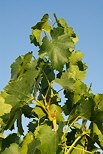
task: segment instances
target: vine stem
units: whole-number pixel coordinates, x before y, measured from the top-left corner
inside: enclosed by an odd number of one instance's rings
[[[36,103],[31,103],[34,104],[41,106],[47,113],[47,111],[45,107],[40,101],[35,98],[34,101],[35,99]]]
[[[79,150],[80,150],[84,152],[89,152],[87,153],[94,154],[91,152],[80,148],[74,147],[72,148]],[[66,146],[69,147],[71,146]]]
[[[63,90],[65,89],[63,88],[57,91],[58,93]]]
[[[57,130],[56,123],[56,119],[54,119],[53,122],[54,132],[58,131]]]
[[[68,131],[70,128],[71,126],[72,128],[72,125],[81,117],[79,116],[74,119],[74,120],[66,129],[63,136],[65,136],[65,135]]]
[[[67,152],[64,153],[66,154],[70,154],[71,151],[74,147],[77,142],[86,134],[87,134],[87,132],[83,132],[73,143],[67,151]]]

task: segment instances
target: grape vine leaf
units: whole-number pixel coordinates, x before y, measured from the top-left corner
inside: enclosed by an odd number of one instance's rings
[[[103,134],[103,123],[100,123],[99,121],[95,123],[97,124],[97,125],[102,134]]]
[[[41,42],[40,38],[41,36],[42,30],[48,33],[49,33],[52,27],[52,26],[48,24],[49,16],[48,14],[45,14],[41,20],[41,21],[36,24],[36,25],[32,27],[32,35],[30,35],[31,44],[32,43],[34,43],[34,45],[39,46]]]
[[[5,92],[2,92],[0,95],[0,116],[4,115],[5,113],[9,113],[11,111],[12,107],[10,104],[6,104],[5,101],[5,97],[7,96]]]
[[[17,118],[17,124],[19,133],[22,134],[23,132],[21,120],[21,114],[23,114],[19,111],[21,110],[20,108],[31,103],[32,99],[33,98],[31,94],[36,84],[38,76],[42,73],[40,73],[40,69],[37,69],[37,61],[36,59],[32,60],[32,53],[29,53],[21,57],[17,58],[17,59],[13,64],[11,67],[12,68],[11,73],[12,71],[12,78],[10,82],[8,84],[4,89],[5,89],[6,96],[5,99],[5,103],[11,105],[12,107],[12,109],[10,113],[6,122],[7,125],[6,125],[5,129],[12,129],[13,127],[13,125]],[[17,67],[16,72],[15,69],[16,65]],[[22,58],[22,63],[21,61]]]
[[[94,98],[95,104],[96,102],[96,107],[97,107],[99,111],[103,111],[103,94],[96,94]]]
[[[29,118],[33,118],[34,117],[34,113],[32,113],[32,109],[34,109],[28,105],[26,105],[22,107],[22,115],[23,113],[25,117]]]
[[[33,89],[34,83],[36,83],[36,77],[37,79],[39,72],[40,74],[40,71],[36,69],[37,61],[35,60],[31,62],[30,62],[27,67],[26,69],[28,69],[23,73],[21,74],[23,75],[20,75],[19,79],[9,82],[9,84],[4,88],[6,92],[6,93],[10,94],[5,98],[6,103],[7,103],[13,106],[14,108],[14,106],[18,106],[18,107],[31,103],[28,101],[30,101],[32,97],[31,98],[31,94]]]
[[[28,132],[24,138],[23,141],[22,145],[20,150],[22,154],[27,154],[28,150],[28,145],[34,140],[34,136],[32,132]]]
[[[61,79],[57,78],[53,81],[60,85],[65,89],[71,90],[71,92],[74,88],[74,83],[76,82],[72,79],[74,78],[70,78],[68,72],[63,72],[61,78],[59,78]]]
[[[41,87],[44,92],[47,87],[48,89],[49,84],[48,86],[48,82],[52,82],[50,81],[54,80],[55,76],[53,69],[48,63],[44,68],[43,71],[42,79],[41,83]]]
[[[70,35],[64,34],[63,35],[61,31],[61,33],[59,32],[60,35],[58,37],[56,33],[55,35],[52,30],[51,36],[52,35],[53,36],[52,40],[48,40],[47,36],[46,35],[43,39],[43,42],[41,46],[40,47],[39,53],[40,57],[48,56],[52,63],[54,69],[61,71],[62,71],[62,70],[64,66],[64,63],[65,65],[68,61],[68,58],[70,53],[69,52],[69,48],[74,48],[74,44],[70,37],[68,36]],[[57,30],[58,32],[58,28],[56,29],[55,27],[54,31],[56,31]]]
[[[28,149],[27,154],[40,154],[40,151],[36,148],[39,146],[40,142],[41,141],[35,140],[32,141],[32,142],[28,144]]]
[[[94,111],[94,105],[92,101],[90,100],[92,99],[85,100],[85,96],[84,99],[82,96],[80,100],[79,100],[77,105],[73,107],[71,111],[68,119],[70,123],[76,119],[77,117],[78,119],[81,118],[88,120],[91,120],[92,114],[93,109]]]
[[[20,135],[23,135],[24,129],[23,131],[22,120],[22,111],[20,110],[18,114],[17,122],[18,132]]]
[[[64,34],[64,29],[61,27],[56,27],[52,29],[50,33],[52,38],[52,39],[56,39],[60,36]]]
[[[77,64],[77,62],[82,60],[83,55],[84,56],[83,52],[82,54],[79,50],[75,52],[72,52],[70,57],[69,58],[69,62],[72,64]]]
[[[33,121],[29,122],[28,126],[27,124],[28,129],[30,132],[34,132],[34,131],[38,125],[38,120],[36,120],[34,119]],[[40,121],[39,122],[40,124]]]
[[[67,28],[68,26],[67,22],[64,20],[66,19],[60,18],[58,20],[57,18],[58,25],[62,27]]]
[[[2,140],[2,151],[6,149],[4,148],[8,148],[10,145],[10,144],[14,143],[19,144],[20,142],[20,140],[19,135],[18,137],[16,133],[12,133],[14,134],[9,134],[7,137]]]
[[[66,103],[65,101],[63,108],[65,114],[68,115],[69,115],[72,110],[79,102],[79,100],[80,100],[85,96],[83,95],[88,95],[88,89],[86,85],[87,84],[85,84],[79,80],[76,80],[75,84],[74,82],[74,90],[72,91],[68,90],[64,90],[64,94],[66,99]]]
[[[56,20],[58,27],[60,27],[64,28],[65,35],[66,34],[68,34],[70,36],[74,43],[78,42],[79,40],[75,33],[74,34],[73,28],[68,26],[67,22],[64,20],[66,19],[60,18],[58,20],[55,13],[54,16]]]
[[[6,116],[2,117],[5,122],[5,126],[4,129],[5,130],[10,129],[10,130],[14,129],[14,123],[17,119],[18,133],[20,133],[22,136],[23,132],[22,123],[21,116],[21,112],[20,108],[15,109],[14,107],[9,114],[8,113],[6,121],[5,121],[5,117]]]
[[[69,77],[74,79],[75,80],[79,80],[83,81],[84,80],[86,75],[86,71],[80,71],[77,65],[70,65],[70,69],[69,67],[68,72]]]
[[[15,60],[16,61],[12,63],[11,68],[11,80],[14,80],[21,76],[22,76],[22,75],[26,70],[33,56],[33,53],[32,52],[28,52],[27,54],[20,56]]]
[[[42,117],[46,116],[46,114],[41,107],[37,106],[31,111],[34,112],[38,115],[38,116],[39,119],[44,118]]]
[[[41,153],[45,154],[49,153],[50,154],[55,154],[56,153],[58,146],[58,141],[59,143],[58,138],[58,137],[55,132],[53,132],[49,126],[45,125],[41,126],[40,125],[39,129],[35,134],[35,138],[41,142],[41,144],[36,148],[39,149]]]
[[[92,140],[98,144],[103,151],[103,135],[99,128],[98,129],[98,125],[96,123],[92,122],[91,122],[90,126],[91,136]]]
[[[8,147],[10,148],[6,148],[3,152],[0,153],[3,154],[21,154],[20,149],[18,145],[19,144],[13,143]]]

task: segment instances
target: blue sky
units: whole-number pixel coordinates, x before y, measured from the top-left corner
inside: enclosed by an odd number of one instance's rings
[[[10,66],[13,61],[20,55],[24,54],[30,51],[34,51],[34,55],[37,51],[37,49],[31,44],[30,43],[29,36],[31,33],[31,26],[35,25],[45,13],[51,14],[49,15],[52,20],[54,11],[56,13],[58,17],[62,17],[65,18],[69,25],[73,27],[80,40],[77,44],[76,49],[79,50],[85,54],[85,56],[83,60],[87,63],[88,66],[87,75],[85,82],[88,86],[92,82],[93,86],[92,87],[93,92],[96,93],[102,93],[103,91],[103,55],[103,4],[103,0],[51,0],[53,1],[45,0],[37,0],[39,1],[31,0],[10,0],[8,1],[4,0],[0,0],[0,73],[0,91],[3,89],[9,80],[10,76]]]

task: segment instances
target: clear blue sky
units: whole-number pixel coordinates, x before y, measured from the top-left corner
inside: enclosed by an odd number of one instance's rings
[[[85,82],[86,82],[88,86],[92,81],[93,86],[92,88],[94,93],[103,93],[103,0],[51,0],[53,1],[45,0],[36,0],[38,1],[32,0],[0,0],[0,91],[3,89],[9,80],[10,76],[10,65],[18,56],[23,54],[32,50],[36,52],[36,48],[31,44],[30,45],[29,36],[31,34],[31,30],[30,27],[34,25],[38,21],[39,21],[43,14],[48,13],[49,13],[51,18],[53,17],[53,13],[55,12],[56,13],[58,17],[62,17],[66,19],[69,25],[73,27],[78,36],[80,41],[77,44],[77,45],[76,49],[81,50],[81,52],[85,53],[84,62],[86,62],[89,68],[88,67],[87,76]]]

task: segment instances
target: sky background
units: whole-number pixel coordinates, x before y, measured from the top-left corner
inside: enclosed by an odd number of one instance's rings
[[[29,36],[31,33],[31,26],[35,25],[42,17],[47,12],[52,20],[54,11],[57,15],[57,17],[62,17],[66,20],[69,25],[73,27],[75,32],[78,36],[79,37],[79,41],[77,44],[76,49],[79,50],[85,54],[83,61],[87,63],[88,67],[87,74],[85,81],[85,83],[89,86],[92,81],[92,85],[93,83],[92,89],[93,93],[102,93],[103,91],[103,0],[51,0],[53,1],[45,0],[37,0],[39,1],[31,0],[10,0],[8,1],[4,0],[0,0],[0,73],[0,91],[2,91],[5,86],[8,82],[10,78],[10,66],[13,61],[20,55],[24,54],[30,51],[34,51],[34,55],[37,54],[37,50],[32,43],[31,45],[30,43]]]

